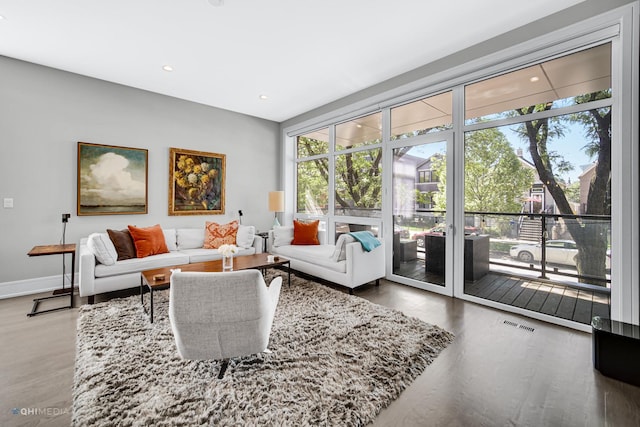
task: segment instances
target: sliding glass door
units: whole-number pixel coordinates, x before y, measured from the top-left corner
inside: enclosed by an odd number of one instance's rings
[[[447,173],[449,159],[447,155],[451,141],[440,134],[421,138],[409,144],[396,142],[391,150],[393,162],[392,169],[392,210],[393,232],[392,279],[399,282],[445,294],[452,295],[452,275],[448,273],[447,266],[453,263],[447,262],[451,257],[452,240],[449,232],[452,221],[448,208]]]

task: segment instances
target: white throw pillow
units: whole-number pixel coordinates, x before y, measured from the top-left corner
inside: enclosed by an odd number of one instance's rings
[[[274,238],[273,245],[274,247],[290,245],[293,239],[294,235],[294,229],[293,225],[291,226],[284,226],[274,227],[273,232]]]
[[[176,251],[177,249],[176,238],[176,230],[174,229],[163,229],[163,233],[165,237],[165,240],[167,247],[169,251]]]
[[[113,265],[117,261],[118,255],[114,245],[107,233],[94,233],[89,235],[87,241],[87,246],[89,249],[100,263],[106,265]]]
[[[336,243],[336,247],[331,259],[335,262],[346,260],[346,247],[348,243],[351,243],[357,241],[354,237],[349,234],[341,234],[338,239]]]
[[[243,248],[252,248],[255,235],[255,227],[253,226],[239,225],[236,236],[236,246]]]
[[[204,227],[200,228],[185,228],[177,229],[177,246],[178,250],[191,249],[202,248],[204,244],[205,231]]]

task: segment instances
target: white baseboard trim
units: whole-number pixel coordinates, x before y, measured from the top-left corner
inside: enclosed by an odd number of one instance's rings
[[[54,275],[56,276],[51,276],[0,283],[0,299],[5,299],[51,291],[62,288],[62,279],[61,275]],[[66,274],[65,286],[70,286],[70,274]]]

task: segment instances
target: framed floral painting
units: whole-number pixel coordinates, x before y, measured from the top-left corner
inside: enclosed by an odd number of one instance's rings
[[[146,214],[148,209],[148,150],[142,149],[78,142],[77,161],[77,216],[99,215],[138,214]]]
[[[225,214],[225,164],[226,156],[222,154],[211,153],[174,148],[170,148],[169,177],[169,215],[196,215]]]

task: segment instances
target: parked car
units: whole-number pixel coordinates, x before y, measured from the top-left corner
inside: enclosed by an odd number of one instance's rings
[[[546,242],[546,261],[549,263],[559,264],[572,266],[576,267],[576,259],[578,252],[577,246],[575,242],[571,240],[550,240]],[[523,262],[528,263],[537,262],[541,261],[542,253],[542,244],[530,243],[532,244],[521,244],[510,247],[510,256]],[[610,250],[607,250],[606,264],[606,268],[610,270]]]
[[[417,240],[417,246],[422,248],[424,245],[424,240],[423,236],[428,235],[445,235],[446,231],[446,227],[444,223],[441,223],[428,230],[421,232],[416,233],[410,237],[414,240]],[[472,235],[477,234],[479,230],[475,227],[471,226],[465,226],[465,235]]]

